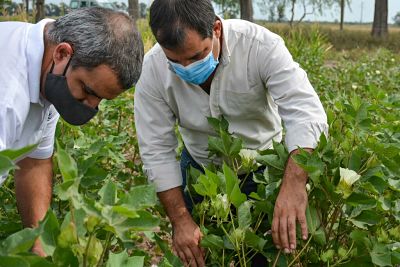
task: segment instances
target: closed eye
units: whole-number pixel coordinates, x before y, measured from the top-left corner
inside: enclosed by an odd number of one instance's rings
[[[99,96],[89,87],[85,85],[83,86],[85,87],[83,87],[86,94],[94,96],[98,98],[99,99],[103,99],[103,98]]]

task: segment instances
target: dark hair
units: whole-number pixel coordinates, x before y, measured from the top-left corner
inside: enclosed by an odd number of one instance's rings
[[[188,29],[194,30],[199,33],[200,36],[204,38],[212,37],[213,31],[213,27],[216,17],[213,7],[210,0],[155,0],[150,7],[150,25],[153,33],[159,44],[164,47],[169,49],[173,48],[182,47],[185,37],[185,31]]]
[[[49,25],[47,36],[50,41],[56,44],[63,42],[67,42],[72,44],[74,48],[74,56],[72,57],[71,64],[73,68],[80,67],[91,69],[103,64],[109,66],[116,74],[122,87],[125,89],[132,87],[138,80],[141,72],[144,53],[143,44],[139,33],[136,28],[134,21],[124,13],[98,7],[92,7],[79,9],[59,18],[54,22]]]

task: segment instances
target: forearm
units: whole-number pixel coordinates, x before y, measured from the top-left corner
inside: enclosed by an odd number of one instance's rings
[[[191,218],[190,214],[186,207],[181,187],[176,187],[166,191],[160,192],[159,191],[158,196],[173,226],[181,221],[186,218]]]
[[[308,175],[306,171],[305,171],[298,165],[297,164],[292,157],[293,156],[301,152],[297,149],[291,152],[286,165],[285,172],[282,183],[282,185],[291,185],[295,186],[300,185],[304,185],[306,184],[308,179]],[[314,150],[309,148],[304,148],[304,150],[310,152],[310,153]]]
[[[20,168],[15,175],[15,182],[17,205],[22,221],[24,227],[34,227],[38,226],[38,222],[43,219],[51,203],[52,189],[52,163],[51,159],[40,160],[27,158],[18,163]]]

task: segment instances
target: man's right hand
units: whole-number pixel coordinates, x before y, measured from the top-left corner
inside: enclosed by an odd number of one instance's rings
[[[201,267],[205,266],[203,251],[200,247],[200,243],[202,236],[199,226],[194,222],[185,204],[181,187],[176,187],[162,192],[158,192],[158,196],[165,209],[173,227],[173,246],[176,253],[186,266],[195,267]]]
[[[205,266],[204,257],[203,251],[200,246],[200,242],[202,237],[202,234],[199,227],[193,220],[191,216],[188,216],[179,222],[173,225],[173,247],[177,254],[180,258],[185,264],[185,266],[201,267]]]

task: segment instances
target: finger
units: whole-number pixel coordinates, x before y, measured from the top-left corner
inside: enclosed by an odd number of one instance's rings
[[[183,250],[183,251],[185,255],[186,260],[186,264],[189,266],[192,266],[197,267],[195,256],[193,254],[190,248],[189,247],[185,247]]]
[[[289,243],[290,251],[295,250],[296,246],[296,217],[294,216],[290,216],[288,219],[288,229]]]
[[[284,218],[280,218],[279,225],[279,237],[282,247],[283,248],[285,253],[289,253],[289,249],[288,234],[288,226],[287,222],[288,218],[286,217],[282,217]]]
[[[279,231],[279,218],[278,216],[274,216],[272,223],[272,225],[271,229],[273,241],[277,248],[277,249],[281,249],[282,247],[281,242],[280,244]]]
[[[182,251],[177,251],[177,255],[178,255],[182,262],[186,267],[187,263],[185,255]]]
[[[302,234],[302,238],[303,240],[307,240],[308,238],[308,231],[307,222],[305,214],[305,212],[300,212],[300,214],[298,214],[297,219],[300,225]]]
[[[191,250],[193,255],[195,256],[195,261],[196,259],[197,266],[201,266],[201,267],[205,266],[204,259],[202,253],[202,252],[199,246],[194,246],[190,247]]]

